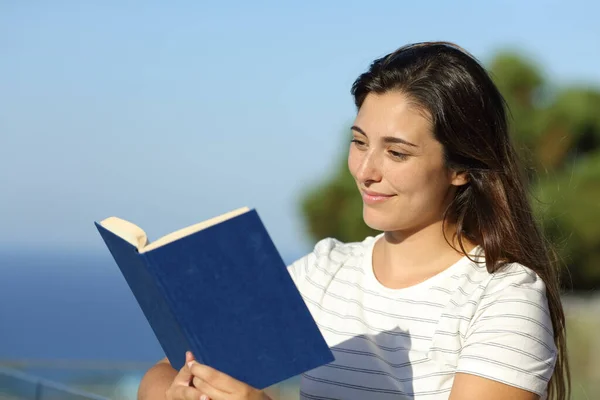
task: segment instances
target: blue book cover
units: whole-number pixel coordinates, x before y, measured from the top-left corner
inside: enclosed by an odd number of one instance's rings
[[[186,350],[192,351],[197,360],[259,389],[263,389],[333,361],[333,356],[288,272],[284,262],[271,239],[256,210],[244,208],[186,228],[149,243],[144,231],[130,222],[114,217],[110,217],[95,225],[121,271],[163,350],[174,368],[179,370],[184,364]]]

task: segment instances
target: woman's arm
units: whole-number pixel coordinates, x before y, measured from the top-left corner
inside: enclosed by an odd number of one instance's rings
[[[141,380],[138,392],[138,400],[167,400],[200,399],[200,395],[204,394],[213,400],[226,400],[230,399],[247,400],[274,400],[264,392],[253,388],[248,385],[210,367],[195,362],[193,356],[188,352],[186,356],[186,364],[179,372],[173,368],[166,357],[148,370]]]
[[[515,400],[539,400],[540,396],[532,392],[492,380],[477,376],[464,373],[456,373],[449,400],[479,400],[483,399],[490,400],[504,400],[508,399]]]
[[[167,358],[164,358],[148,370],[143,377],[140,384],[138,392],[138,400],[166,400],[166,393],[168,388],[170,387],[178,373],[170,364]]]

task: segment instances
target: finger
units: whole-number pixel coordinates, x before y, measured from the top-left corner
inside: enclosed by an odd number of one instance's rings
[[[243,384],[234,378],[213,368],[203,364],[194,361],[189,364],[192,375],[199,378],[214,388],[227,393],[232,393],[237,391]]]
[[[193,376],[188,365],[188,363],[186,363],[179,371],[178,373],[174,379],[173,383],[178,385],[189,386]]]
[[[187,364],[195,359],[193,355],[190,351],[186,351],[185,364]]]
[[[207,399],[214,400],[226,400],[230,398],[231,394],[216,388],[200,378],[194,376],[193,380],[194,386],[201,394],[207,395]]]
[[[187,379],[186,384],[189,385],[191,383],[193,376],[189,370],[189,366],[188,368],[189,363],[195,360],[195,359],[191,351],[186,351],[185,356],[185,363],[186,365],[182,368],[187,368],[188,374],[189,372],[189,376]]]
[[[202,386],[206,386],[207,385],[212,386],[207,382],[198,377],[195,377],[195,375],[192,379],[192,383],[194,387],[198,387],[196,385]],[[217,389],[213,387],[216,390],[220,390],[218,389]],[[224,393],[226,393],[225,391]]]
[[[180,400],[199,400],[202,393],[195,388],[188,386],[176,386],[172,393],[172,398]]]
[[[192,384],[195,388],[197,384],[198,386],[202,381],[203,383],[202,379],[197,377],[193,376],[192,380]]]

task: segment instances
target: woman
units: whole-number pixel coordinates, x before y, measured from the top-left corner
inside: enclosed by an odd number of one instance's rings
[[[331,238],[318,242],[313,252],[290,266],[290,272],[337,360],[303,375],[301,387],[302,399],[499,399],[528,400],[548,398],[562,400],[568,398],[569,377],[566,352],[564,320],[556,272],[529,205],[524,178],[509,138],[504,100],[483,68],[467,53],[451,43],[437,42],[408,45],[374,62],[354,83],[352,91],[358,111],[353,127],[348,166],[364,202],[363,217],[367,225],[383,233],[356,243],[343,243]],[[140,385],[139,399],[266,399],[263,393],[187,357],[190,363],[177,373],[165,360],[148,371]]]

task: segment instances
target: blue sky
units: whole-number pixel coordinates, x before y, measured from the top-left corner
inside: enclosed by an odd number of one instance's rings
[[[348,1],[267,2],[263,1],[96,1],[5,1],[0,1],[0,247],[51,248],[73,251],[103,251],[103,244],[92,222],[114,214],[136,222],[155,238],[176,229],[244,205],[257,208],[283,255],[300,254],[311,247],[298,212],[298,199],[306,189],[328,177],[346,146],[342,135],[355,114],[349,90],[354,79],[375,59],[410,41],[445,40],[455,41],[485,61],[501,48],[518,48],[543,66],[549,77],[559,83],[600,84],[600,28],[597,22],[600,7],[597,2],[517,1],[464,2]]]

